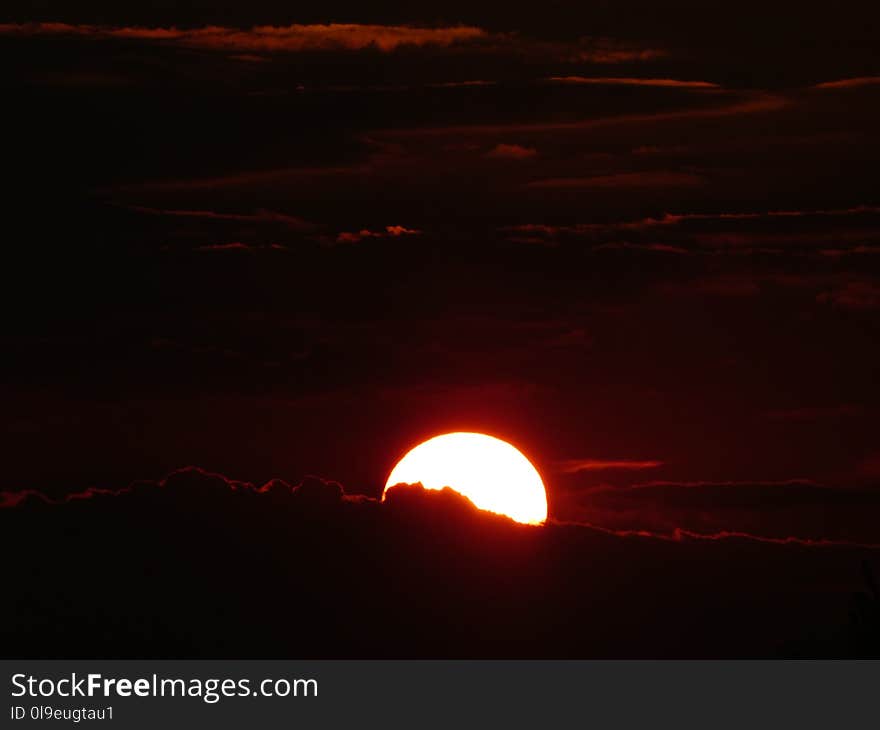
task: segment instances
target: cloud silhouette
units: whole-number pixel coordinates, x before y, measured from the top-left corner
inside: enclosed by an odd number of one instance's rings
[[[142,206],[127,206],[129,210],[150,215],[241,223],[259,223],[279,224],[297,230],[313,230],[316,226],[300,218],[283,213],[262,209],[256,211],[252,213],[238,213],[202,210],[161,209]]]
[[[697,174],[672,171],[645,172],[625,173],[587,177],[577,177],[551,178],[536,180],[528,183],[528,187],[534,189],[587,190],[689,187],[703,185],[704,179]]]
[[[813,87],[817,89],[842,89],[855,88],[880,84],[880,76],[862,76],[860,77],[854,77],[819,83]]]
[[[569,489],[565,496],[568,514],[581,516],[582,521],[604,528],[664,536],[711,537],[733,536],[761,540],[802,542],[806,544],[861,544],[869,547],[880,545],[880,532],[874,527],[880,516],[880,490],[869,487],[826,486],[809,480],[778,481],[681,482],[660,480],[617,486],[606,484]]]
[[[506,144],[500,143],[486,153],[486,157],[501,159],[510,159],[517,160],[528,159],[536,156],[538,151],[534,148],[515,144]]]
[[[401,225],[388,225],[384,230],[376,231],[365,229],[355,232],[340,232],[336,237],[336,243],[348,244],[349,243],[357,243],[365,239],[374,238],[395,238],[403,236],[415,236],[420,235],[423,231],[416,229],[411,229]]]
[[[555,466],[560,473],[567,474],[575,474],[584,471],[627,470],[643,470],[656,468],[662,466],[663,462],[654,460],[611,460],[589,459],[572,459],[556,462]]]
[[[667,78],[604,77],[588,77],[573,75],[575,76],[555,76],[546,78],[550,82],[564,84],[587,85],[634,86],[672,88],[707,89],[719,89],[719,85],[711,82],[701,81],[680,80]]]
[[[231,242],[222,244],[211,244],[197,247],[193,250],[201,252],[236,251],[248,252],[263,251],[283,251],[287,248],[279,244],[248,244],[241,242]]]
[[[834,308],[857,311],[875,310],[880,308],[880,282],[867,280],[850,281],[832,289],[821,293],[817,297],[817,301],[829,305]]]
[[[171,27],[122,27],[59,23],[0,24],[0,35],[43,35],[76,36],[94,39],[120,39],[168,43],[187,47],[226,51],[279,52],[377,49],[385,52],[392,51],[402,46],[445,46],[486,38],[486,31],[472,26],[458,26],[431,28],[369,24],[326,24],[277,26],[257,25],[249,29],[214,26],[190,29]]]
[[[0,607],[0,632],[8,652],[23,656],[211,656],[400,657],[642,657],[859,655],[866,647],[852,643],[844,625],[827,621],[835,606],[845,606],[860,580],[855,566],[866,550],[858,545],[794,538],[755,538],[732,530],[704,535],[684,529],[658,539],[649,532],[557,524],[534,528],[479,510],[452,490],[423,490],[419,484],[393,487],[384,502],[347,494],[338,483],[310,476],[293,485],[280,479],[257,485],[191,467],[173,472],[158,482],[140,481],[115,491],[90,490],[52,502],[35,493],[3,496],[0,529],[9,560],[5,576],[19,593]],[[828,635],[831,644],[811,644],[817,631]],[[767,601],[776,602],[777,610],[766,612]]]
[[[0,23],[0,36],[78,38],[94,41],[106,40],[125,41],[221,52],[238,61],[261,63],[274,54],[309,52],[344,52],[373,51],[387,53],[413,48],[444,50],[468,49],[482,55],[496,55],[578,65],[586,63],[605,65],[642,63],[654,61],[668,55],[665,50],[610,38],[583,37],[572,41],[531,38],[516,33],[494,32],[472,25],[395,25],[360,23],[322,23],[237,27],[210,25],[200,27],[103,25],[82,23],[46,22]]]

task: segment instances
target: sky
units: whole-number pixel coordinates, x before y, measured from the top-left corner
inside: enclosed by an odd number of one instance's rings
[[[275,2],[109,3],[12,0],[0,13],[0,83],[6,128],[5,311],[0,428],[5,452],[1,491],[35,490],[55,498],[93,488],[113,490],[191,465],[257,485],[278,477],[294,484],[309,474],[340,482],[348,495],[378,496],[396,459],[424,438],[454,429],[490,432],[521,447],[545,477],[552,521],[661,536],[743,534],[752,539],[880,545],[880,377],[880,197],[877,193],[880,70],[876,50],[877,8],[844,1],[830,8],[791,3],[548,2],[537,8],[496,2],[283,4]]]

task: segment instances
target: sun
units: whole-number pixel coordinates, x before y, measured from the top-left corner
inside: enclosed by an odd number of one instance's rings
[[[384,492],[394,485],[420,483],[427,489],[437,490],[448,487],[468,498],[477,508],[508,516],[518,522],[528,524],[541,524],[547,519],[547,500],[545,487],[538,471],[518,449],[503,440],[482,433],[454,432],[433,437],[410,450],[397,464],[388,477]]]

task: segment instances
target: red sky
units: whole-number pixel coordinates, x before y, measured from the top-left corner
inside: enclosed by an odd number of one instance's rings
[[[349,491],[376,494],[395,456],[421,437],[452,428],[487,430],[528,445],[548,477],[557,517],[624,529],[720,531],[867,540],[877,511],[880,201],[876,193],[878,95],[875,40],[852,13],[761,7],[761,28],[750,5],[711,23],[708,9],[631,2],[603,10],[567,3],[539,15],[491,4],[456,3],[416,10],[391,3],[294,11],[271,3],[123,7],[94,1],[75,10],[61,3],[8,7],[0,21],[5,107],[11,110],[6,174],[16,191],[7,225],[11,267],[0,428],[8,450],[3,487],[57,492],[118,485],[192,463],[252,481],[314,473],[341,480]]]

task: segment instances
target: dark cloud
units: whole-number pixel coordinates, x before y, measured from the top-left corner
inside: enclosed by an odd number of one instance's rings
[[[280,54],[308,53],[375,52],[387,54],[414,49],[446,51],[451,55],[461,52],[469,52],[484,56],[517,57],[540,63],[615,65],[652,62],[667,55],[664,50],[609,38],[583,37],[571,40],[536,38],[514,33],[491,31],[472,25],[341,23],[323,23],[235,27],[215,25],[188,28],[175,26],[122,26],[52,22],[0,23],[0,36],[16,38],[76,38],[93,41],[128,42],[226,53],[232,60],[261,63]],[[451,82],[456,85],[469,82]]]
[[[643,251],[682,255],[689,253],[687,249],[677,246],[659,243],[647,243],[643,244],[626,242],[611,242],[596,246],[594,250],[599,251],[605,250],[612,251]]]
[[[848,256],[872,256],[880,254],[880,246],[868,245],[858,245],[846,248],[827,248],[819,251],[820,255],[832,258],[838,258]]]
[[[454,81],[446,82],[441,82],[433,85],[439,88],[468,88],[492,86],[497,82],[486,80],[475,79],[473,80]]]
[[[130,209],[136,212],[153,215],[227,222],[262,224],[260,223],[279,224],[298,230],[314,230],[314,225],[300,218],[282,213],[266,210],[258,210],[252,213],[242,213],[222,212],[206,210],[165,210],[139,206],[129,206]]]
[[[498,159],[510,159],[517,160],[528,159],[536,156],[538,151],[534,148],[515,144],[502,144],[495,145],[485,156]]]
[[[640,250],[673,253],[691,253],[741,255],[776,253],[791,255],[810,255],[831,258],[872,255],[875,246],[864,243],[876,239],[878,234],[875,226],[879,210],[871,205],[833,210],[787,210],[727,213],[668,213],[644,219],[558,225],[542,223],[522,224],[503,228],[501,233],[518,237],[529,236],[540,242],[591,244],[595,250]],[[623,176],[622,187],[630,180],[634,189],[639,187],[640,175]],[[652,173],[646,177],[661,183],[664,173]],[[575,187],[582,182],[586,187],[590,181],[568,181]],[[609,184],[613,184],[616,178],[612,177]]]
[[[425,28],[360,24],[331,24],[272,26],[255,26],[249,29],[230,28],[214,26],[190,29],[170,27],[120,27],[56,23],[0,24],[0,34],[21,36],[36,35],[71,35],[94,39],[119,39],[168,43],[187,47],[226,51],[281,52],[377,49],[386,52],[405,46],[437,45],[444,46],[487,38],[486,31],[475,27],[457,26],[442,28]]]
[[[751,535],[763,540],[813,543],[880,545],[880,537],[874,527],[880,514],[880,490],[872,487],[829,487],[806,480],[787,480],[776,482],[686,482],[652,481],[617,487],[607,485],[573,490],[566,498],[573,501],[569,514],[580,513],[584,521],[604,528],[673,536],[680,533],[695,536]]]
[[[467,2],[438,5],[223,3],[10,2],[0,40],[6,63],[0,70],[7,120],[7,269],[0,430],[5,449],[3,489],[32,490],[4,495],[3,524],[23,522],[13,556],[38,545],[41,566],[79,544],[87,554],[136,553],[146,589],[129,580],[120,600],[108,589],[95,603],[109,621],[156,594],[188,613],[180,625],[222,627],[226,600],[236,616],[280,605],[263,646],[280,623],[287,647],[295,644],[287,613],[318,629],[301,654],[318,655],[323,640],[343,654],[382,655],[380,635],[401,637],[388,654],[456,652],[469,628],[446,595],[496,611],[547,601],[551,609],[534,615],[523,655],[622,655],[599,629],[627,618],[647,635],[630,654],[675,655],[678,646],[745,654],[751,627],[789,628],[757,610],[737,617],[734,605],[766,603],[806,624],[815,609],[823,626],[848,590],[821,593],[848,580],[856,543],[876,545],[876,425],[880,259],[875,26],[868,11],[789,10],[755,3],[717,22],[717,7],[647,2],[557,4],[548,9]],[[524,445],[548,480],[556,522],[539,536],[487,522],[450,498],[451,521],[432,520],[434,497],[408,493],[392,507],[374,501],[392,459],[416,440],[450,430],[481,430]],[[88,565],[44,596],[30,564],[9,575],[48,627],[87,577]],[[133,474],[158,474],[188,462],[255,478],[253,487],[193,473],[110,497]],[[264,482],[271,475],[313,473],[337,477],[359,496],[316,482]],[[383,619],[384,597],[400,587],[416,614]],[[476,569],[475,587],[454,572],[487,542],[497,547]],[[418,644],[434,599],[442,608],[436,645]],[[720,607],[690,605],[715,575]],[[719,634],[695,638],[685,617],[711,621]],[[648,635],[657,600],[680,600]],[[481,636],[475,655],[491,655],[505,635]],[[322,567],[299,577],[286,565],[313,559]],[[596,616],[595,636],[562,628]],[[186,645],[187,635],[165,618],[154,623]],[[198,581],[199,566],[216,552],[219,564]],[[78,636],[71,621],[59,628],[63,646]],[[801,600],[775,598],[786,583]],[[733,624],[743,635],[719,645]]]
[[[875,310],[880,308],[880,283],[869,280],[850,281],[830,290],[820,293],[817,297],[818,302],[829,305],[835,308],[857,311]]]
[[[567,234],[584,236],[596,233],[648,230],[667,227],[678,227],[684,229],[691,224],[714,224],[721,223],[734,224],[738,222],[765,221],[806,218],[844,218],[852,216],[863,218],[869,218],[880,214],[880,207],[861,205],[856,207],[832,210],[774,210],[762,212],[698,213],[665,213],[661,216],[628,221],[601,223],[587,223],[570,225],[522,224],[508,230],[540,233],[544,235],[554,235]]]
[[[182,6],[166,3],[120,7],[105,0],[92,0],[74,7],[58,0],[43,0],[38,5],[12,0],[6,14],[14,28],[33,29],[40,20],[44,29],[77,28],[128,31],[139,37],[160,31],[195,34],[212,30],[226,43],[235,42],[251,46],[264,39],[252,39],[255,29],[327,28],[362,27],[423,29],[438,25],[438,19],[450,19],[440,27],[454,28],[456,23],[485,32],[489,46],[511,39],[521,45],[523,35],[556,50],[554,57],[578,65],[575,72],[588,74],[585,64],[631,66],[656,63],[662,74],[677,78],[696,67],[733,83],[775,86],[876,74],[872,41],[876,11],[863,3],[848,3],[836,13],[798,7],[795,25],[789,3],[772,7],[749,1],[720,26],[712,10],[681,2],[659,8],[639,0],[628,0],[613,7],[563,3],[536,14],[533,8],[503,8],[492,2],[427,3],[415,10],[397,3],[384,2],[367,8],[346,0],[338,0],[313,8],[290,8],[265,0],[245,5],[199,1]]]
[[[732,117],[777,112],[788,106],[791,102],[782,96],[763,93],[755,93],[739,98],[722,95],[717,97],[720,103],[704,108],[686,109],[640,114],[627,114],[593,117],[571,121],[541,121],[522,123],[446,126],[436,126],[389,132],[386,136],[393,138],[444,136],[471,136],[478,137],[488,135],[496,136],[502,133],[534,133],[587,132],[608,127],[621,128],[682,123],[692,120]]]
[[[384,230],[378,231],[373,231],[366,229],[362,229],[356,232],[340,232],[336,237],[336,243],[357,243],[365,239],[374,238],[385,238],[390,237],[394,238],[404,236],[418,236],[422,231],[405,227],[401,225],[388,225]]]
[[[821,89],[840,89],[855,88],[880,84],[880,76],[865,76],[842,79],[816,84],[814,88]]]
[[[583,85],[635,86],[677,88],[706,89],[718,89],[719,85],[711,82],[701,81],[681,80],[665,78],[603,77],[564,76],[550,77],[546,80],[555,83]]]
[[[222,244],[212,244],[196,247],[194,250],[201,252],[236,251],[250,252],[267,250],[272,251],[282,251],[287,249],[284,246],[277,244],[256,245],[239,242],[231,242]]]
[[[557,462],[556,467],[559,472],[565,474],[574,474],[584,471],[629,470],[641,470],[661,467],[663,462],[654,460],[612,460],[590,459],[570,459]]]
[[[625,173],[592,177],[570,178],[552,178],[533,181],[528,184],[529,188],[540,189],[588,190],[595,189],[661,188],[699,186],[704,183],[704,179],[696,174],[671,171],[655,171],[653,172]]]
[[[258,486],[189,467],[156,482],[143,481],[114,492],[90,492],[53,504],[32,494],[0,511],[4,548],[25,539],[29,547],[8,564],[6,577],[20,587],[16,600],[3,603],[2,637],[9,652],[58,656],[223,656],[381,657],[627,657],[852,656],[874,651],[845,619],[851,593],[859,588],[858,562],[865,550],[818,540],[757,540],[732,531],[704,536],[682,529],[671,539],[658,539],[639,533],[556,524],[537,529],[480,511],[457,493],[403,486],[392,489],[385,502],[346,495],[338,483],[310,476],[294,486],[277,479]],[[64,534],[65,558],[56,555],[54,539]],[[33,589],[24,578],[38,568],[42,579]],[[645,595],[661,595],[664,600],[644,602]],[[702,493],[705,487],[686,487],[687,492]]]

